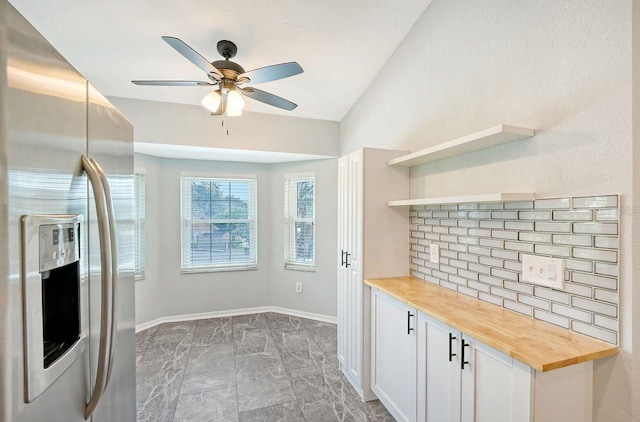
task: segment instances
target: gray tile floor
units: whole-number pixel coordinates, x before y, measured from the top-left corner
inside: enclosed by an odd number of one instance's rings
[[[268,421],[395,421],[379,401],[363,403],[338,368],[337,358],[336,325],[274,313],[265,313],[222,318],[162,324],[136,334],[138,422]]]

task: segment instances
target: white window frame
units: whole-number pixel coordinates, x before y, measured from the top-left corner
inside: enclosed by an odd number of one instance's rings
[[[316,271],[316,207],[316,179],[314,173],[298,173],[296,174],[285,174],[284,179],[284,268],[288,270],[307,271]],[[298,222],[313,223],[313,260],[305,262],[295,261],[294,257],[296,246],[296,232],[295,227]],[[312,181],[314,186],[313,197],[313,218],[299,218],[297,215],[298,204],[297,203],[297,183],[302,181]]]
[[[188,273],[256,270],[258,265],[258,224],[257,177],[253,175],[245,177],[225,176],[184,176],[180,176],[180,184],[181,234],[181,273]],[[191,227],[194,223],[198,224],[205,223],[213,224],[232,223],[248,223],[253,241],[249,248],[249,256],[253,259],[249,262],[216,264],[194,265],[187,258],[191,256]],[[248,219],[222,219],[192,220],[191,211],[191,192],[190,185],[193,180],[210,182],[214,181],[227,182],[248,182],[249,214]],[[186,202],[190,206],[185,206]]]
[[[136,169],[134,171],[134,231],[135,235],[134,268],[134,278],[136,281],[145,279],[146,263],[146,179],[144,169]]]

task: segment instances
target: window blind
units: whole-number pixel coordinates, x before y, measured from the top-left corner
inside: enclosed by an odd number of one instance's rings
[[[257,265],[257,182],[255,178],[247,179],[237,178],[207,178],[181,177],[181,208],[182,230],[181,243],[182,271],[186,272],[255,269]]]
[[[285,176],[284,199],[284,266],[288,269],[315,270],[315,176]]]
[[[146,210],[146,196],[145,175],[137,172],[134,176],[134,222],[135,244],[134,248],[135,276],[136,281],[145,277],[145,264],[146,244],[145,240],[146,234],[145,230]]]

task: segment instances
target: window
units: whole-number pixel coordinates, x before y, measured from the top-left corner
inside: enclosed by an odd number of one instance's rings
[[[145,278],[145,253],[146,249],[145,240],[145,218],[146,214],[145,205],[145,177],[144,173],[136,173],[134,175],[134,221],[135,243],[135,279],[138,280]]]
[[[182,272],[189,272],[255,269],[257,265],[257,196],[256,179],[199,178],[189,177],[181,177],[182,252]]]
[[[285,202],[284,206],[285,234],[284,248],[285,256],[285,268],[311,271],[315,270],[315,176],[285,176]]]

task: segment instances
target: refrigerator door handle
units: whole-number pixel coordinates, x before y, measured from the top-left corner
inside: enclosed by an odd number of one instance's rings
[[[116,240],[115,216],[110,186],[106,174],[98,162],[91,157],[90,160],[99,174],[103,187],[106,203],[106,208],[109,224],[108,223],[109,231],[111,258],[111,294],[112,298],[111,321],[110,341],[108,370],[105,385],[105,390],[110,382],[115,352],[115,347],[117,328],[117,301],[118,265],[117,238]]]
[[[107,386],[108,364],[108,355],[111,349],[111,329],[112,321],[110,315],[113,305],[113,298],[111,288],[111,240],[109,234],[109,224],[105,194],[100,175],[92,162],[83,155],[81,159],[83,167],[93,188],[96,208],[100,247],[101,267],[101,312],[100,335],[98,362],[95,385],[85,410],[85,419],[89,419],[95,409]]]

